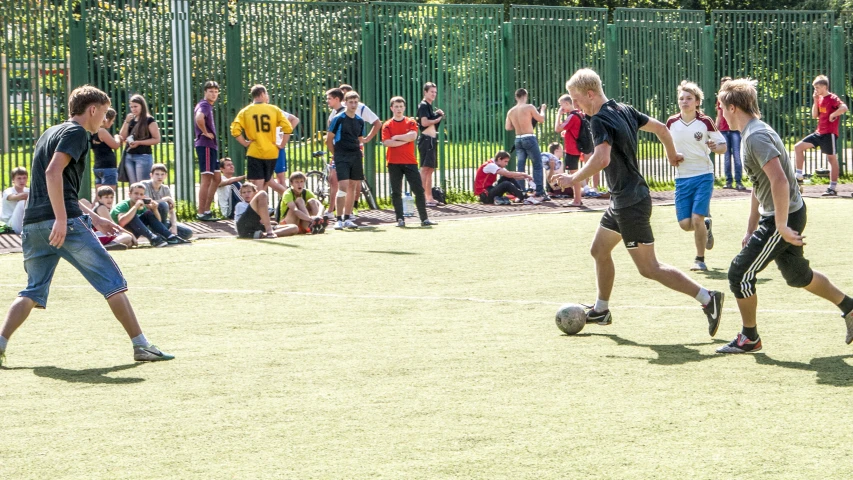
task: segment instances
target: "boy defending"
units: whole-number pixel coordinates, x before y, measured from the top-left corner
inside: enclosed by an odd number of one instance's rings
[[[714,152],[720,154],[725,153],[726,147],[724,138],[717,130],[713,121],[699,110],[704,97],[702,90],[694,82],[682,81],[678,88],[679,113],[670,117],[666,123],[676,148],[685,158],[676,166],[675,193],[675,201],[677,221],[682,230],[694,233],[696,255],[692,271],[706,271],[705,250],[714,248],[714,240],[710,215],[710,202],[713,191],[714,179],[714,168],[709,155],[711,150],[709,146],[714,144]]]
[[[684,157],[676,151],[670,134],[665,125],[627,105],[608,100],[603,91],[600,77],[591,69],[581,69],[570,78],[566,86],[576,107],[581,109],[589,116],[595,148],[593,154],[576,174],[566,174],[556,177],[560,186],[570,186],[583,180],[603,169],[611,189],[610,205],[603,215],[591,247],[591,253],[595,261],[598,296],[594,306],[587,314],[587,323],[611,324],[611,315],[608,304],[615,278],[615,267],[611,252],[621,240],[626,247],[640,274],[656,281],[669,288],[695,298],[702,306],[707,318],[709,335],[714,336],[719,326],[724,298],[723,292],[708,291],[680,271],[657,261],[654,248],[654,237],[650,222],[652,207],[649,189],[639,170],[637,158],[638,129],[654,133],[664,146],[670,164],[676,166]]]
[[[315,234],[324,233],[327,220],[322,216],[323,206],[311,191],[305,188],[306,176],[301,172],[294,172],[289,179],[290,186],[281,199],[280,209],[282,222],[287,225],[294,225],[298,227],[298,233],[311,233]]]
[[[298,234],[298,227],[294,225],[281,226],[274,229],[269,214],[269,200],[266,191],[258,191],[254,183],[248,182],[241,186],[240,193],[243,201],[235,206],[235,224],[239,238],[255,239],[284,237]]]
[[[803,177],[803,170],[806,150],[819,146],[823,154],[827,156],[827,160],[830,166],[830,185],[822,196],[837,196],[836,186],[839,174],[839,167],[837,157],[837,144],[839,133],[839,117],[848,111],[848,107],[833,93],[829,91],[829,82],[826,76],[820,75],[813,80],[814,91],[813,95],[812,118],[818,119],[818,125],[816,131],[799,142],[795,146],[797,182],[802,185]]]
[[[120,270],[89,228],[93,226],[105,234],[119,234],[119,228],[108,219],[101,217],[77,201],[90,143],[90,135],[98,132],[110,103],[109,97],[103,92],[87,84],[72,91],[68,102],[69,120],[45,130],[36,144],[32,164],[31,194],[25,211],[22,241],[24,264],[28,279],[26,288],[18,294],[7,312],[0,334],[0,366],[4,365],[7,343],[13,333],[25,322],[33,308],[46,308],[49,291],[55,271],[60,259],[66,259],[105,298],[115,316],[130,337],[136,361],[169,360],[175,358],[150,344],[143,333],[126,293],[127,283]]]
[[[756,314],[757,310],[756,277],[771,261],[775,261],[788,285],[801,288],[830,301],[839,308],[846,323],[846,344],[853,342],[853,299],[843,293],[822,274],[811,269],[808,260],[804,258],[802,233],[806,225],[806,206],[799,191],[794,170],[783,142],[775,131],[760,119],[755,81],[747,79],[737,79],[724,83],[718,96],[728,125],[742,132],[742,154],[743,165],[754,186],[750,213],[741,251],[732,262],[728,274],[731,291],[735,294],[742,319],[743,329],[731,343],[718,349],[717,353],[742,353],[759,351],[763,346],[757,331]]]

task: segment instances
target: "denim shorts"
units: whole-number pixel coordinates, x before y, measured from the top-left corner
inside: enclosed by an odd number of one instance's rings
[[[49,236],[56,220],[50,220],[24,225],[22,235],[22,243],[24,259],[24,267],[28,277],[27,289],[19,292],[19,296],[32,299],[40,309],[46,307],[51,281],[60,258],[64,259],[77,269],[92,286],[106,298],[127,290],[127,283],[118,267],[91,229],[91,221],[88,215],[67,219],[67,232],[64,244],[58,249],[49,244]]]
[[[117,185],[118,181],[118,172],[117,168],[97,168],[93,170],[95,178],[95,183],[99,185]]]

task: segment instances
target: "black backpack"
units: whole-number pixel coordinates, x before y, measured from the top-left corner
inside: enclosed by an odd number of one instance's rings
[[[576,144],[579,151],[586,155],[593,153],[594,149],[594,143],[590,123],[586,116],[587,115],[579,115],[581,122]]]
[[[433,187],[432,189],[432,193],[433,199],[437,202],[444,204],[446,204],[446,196],[444,191],[439,187]]]

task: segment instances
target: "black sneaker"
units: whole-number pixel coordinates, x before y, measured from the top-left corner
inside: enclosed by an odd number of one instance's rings
[[[193,242],[189,239],[185,239],[179,236],[174,236],[174,235],[167,240],[169,244],[189,244]],[[174,237],[174,243],[172,240]]]
[[[745,186],[742,184],[738,184],[736,188],[737,191],[745,191],[747,190]]]
[[[723,186],[723,189],[733,189],[734,187],[729,183],[728,183]]]
[[[605,310],[601,312],[595,311],[592,307],[587,311],[586,320],[586,324],[596,323],[596,324],[604,326],[612,324],[612,317],[609,309]]]
[[[711,250],[714,246],[714,237],[712,231],[712,218],[705,218],[705,224],[707,231],[706,247],[705,245],[706,250]]]
[[[711,296],[711,300],[707,305],[703,306],[703,311],[707,317],[709,325],[709,329],[708,330],[711,337],[715,336],[719,327],[722,311],[725,296],[723,292],[715,291],[709,292]]]
[[[742,353],[755,352],[761,350],[762,347],[760,337],[753,341],[749,340],[746,336],[739,332],[737,336],[733,341],[726,345],[721,347],[716,350],[717,353]]]
[[[821,195],[822,197],[837,196],[837,191],[834,189],[830,187]]]
[[[845,342],[849,345],[849,344],[853,343],[853,311],[846,313],[843,317],[846,323],[847,331]]]
[[[401,227],[401,228],[406,226],[405,220],[403,219],[398,219],[396,225],[397,227]]]
[[[215,220],[214,219],[213,214],[211,213],[205,213],[201,214],[197,214],[197,220],[207,222]]]
[[[166,240],[159,236],[154,236],[150,241],[151,245],[156,248],[159,248],[168,246],[169,244]]]

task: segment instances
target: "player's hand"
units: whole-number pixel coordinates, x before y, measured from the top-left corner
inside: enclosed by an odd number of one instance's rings
[[[134,209],[138,210],[145,207],[145,205],[142,199],[136,201]]]
[[[67,231],[67,220],[56,220],[51,230],[49,237],[49,244],[57,249],[61,248],[64,243],[66,237]]]
[[[126,116],[125,121],[127,123],[128,123],[132,121],[135,117],[132,113],[130,113]]]
[[[715,150],[717,146],[716,142],[712,139],[709,138],[706,142],[706,144],[709,149],[713,151]]]
[[[838,117],[833,114],[832,114],[830,115],[829,115],[828,119],[830,123],[835,121]]]
[[[815,90],[813,93],[813,99],[818,100],[820,97],[819,93]]]
[[[92,226],[97,230],[105,234],[110,235],[118,235],[122,233],[122,229],[116,224],[110,220],[96,215],[92,215],[94,216],[90,216],[92,222]]]
[[[136,141],[129,141],[131,142],[127,142],[126,144],[129,149],[131,149],[135,147]]]
[[[540,107],[540,111],[548,109],[547,108],[547,104],[543,103]]]
[[[559,175],[555,175],[551,180],[551,184],[554,189],[564,189],[572,187],[575,182],[575,178],[573,174],[565,173]]]
[[[369,142],[366,137],[360,136],[358,138],[360,143],[363,144],[365,144]]]
[[[804,245],[804,237],[794,230],[787,226],[781,228],[776,228],[783,240],[784,240],[790,244],[796,246],[800,246]]]
[[[214,134],[210,132],[207,132],[202,134],[209,139],[214,139]]]
[[[742,248],[745,248],[747,245],[754,232],[755,231],[747,231],[745,235],[742,240]]]
[[[440,116],[444,116],[444,111],[440,109],[436,109],[434,113]]]
[[[676,153],[676,156],[673,158],[668,158],[669,163],[673,166],[677,166],[684,161],[684,155],[680,153]]]

